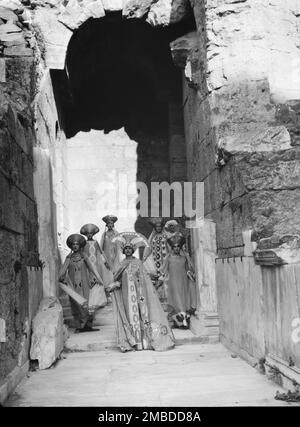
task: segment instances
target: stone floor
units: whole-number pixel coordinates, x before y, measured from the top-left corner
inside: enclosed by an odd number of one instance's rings
[[[72,334],[67,342],[63,357],[53,368],[42,371],[30,372],[18,387],[5,406],[159,406],[184,406],[188,407],[197,406],[293,406],[274,399],[276,391],[281,389],[238,357],[232,357],[232,354],[219,343],[202,343],[192,337],[190,331],[176,331],[176,348],[167,352],[146,351],[121,354],[115,345],[111,308],[107,307],[100,312],[95,323],[100,325],[100,331],[88,333]]]

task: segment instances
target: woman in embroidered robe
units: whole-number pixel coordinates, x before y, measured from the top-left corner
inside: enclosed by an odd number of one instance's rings
[[[148,240],[149,242],[149,247],[145,248],[143,256],[143,260],[147,263],[147,257],[152,256],[156,269],[156,273],[157,277],[160,277],[162,273],[162,267],[165,259],[168,253],[167,240],[167,236],[163,229],[163,222],[164,222],[162,218],[153,218],[148,222],[153,226],[153,230]],[[165,306],[167,299],[167,290],[165,286],[165,282],[158,280],[157,279],[155,284],[159,297],[161,303]]]
[[[113,309],[118,345],[122,352],[133,350],[149,350],[164,351],[173,348],[175,344],[174,336],[169,326],[167,318],[159,301],[157,293],[143,265],[143,262],[133,256],[134,251],[140,246],[144,246],[148,245],[147,239],[138,233],[132,232],[124,232],[114,239],[120,242],[124,254],[126,258],[122,261],[119,269],[114,275],[115,282],[108,289],[112,295]]]
[[[86,244],[86,240],[81,234],[71,234],[67,240],[67,246],[71,249],[71,253],[66,258],[59,275],[59,281],[65,283],[71,287],[73,291],[74,291],[86,300],[86,305],[79,305],[73,298],[70,298],[70,302],[73,315],[78,326],[78,331],[82,332],[87,331],[92,331],[93,315],[93,311],[89,310],[88,304],[91,286],[89,275],[91,272],[95,277],[99,284],[103,284],[102,278],[100,277],[99,273],[82,250]]]
[[[183,236],[178,234],[168,239],[168,243],[172,249],[172,251],[166,258],[162,270],[162,275],[161,279],[167,281],[168,297],[167,301],[169,314],[175,324],[175,326],[187,328],[189,324],[190,315],[196,311],[196,300],[195,277],[193,264],[188,254],[182,250],[185,240]]]
[[[100,245],[101,250],[103,251],[110,268],[113,273],[119,268],[120,264],[120,251],[118,245],[112,241],[119,233],[114,229],[115,222],[119,219],[113,215],[107,215],[102,218],[106,225],[104,233],[102,235]]]
[[[95,312],[99,308],[103,307],[107,304],[107,300],[104,286],[107,286],[113,281],[113,275],[111,271],[107,261],[97,241],[93,239],[93,236],[99,232],[99,228],[94,224],[86,224],[81,228],[80,233],[87,237],[86,245],[84,246],[83,251],[99,273],[103,280],[104,285],[99,284],[94,274],[89,270],[89,277],[91,292],[90,290],[89,305],[89,310]]]

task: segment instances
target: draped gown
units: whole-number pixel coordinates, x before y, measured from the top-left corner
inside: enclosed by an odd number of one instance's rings
[[[114,237],[118,236],[119,233],[115,230],[111,231],[105,231],[102,236],[100,245],[102,250],[104,253],[111,270],[114,273],[119,268],[120,264],[120,251],[117,243],[111,241]]]
[[[62,267],[60,272],[60,276],[64,277],[68,274],[73,290],[88,301],[90,292],[89,278],[89,274],[92,269],[91,263],[87,257],[81,253],[73,254],[67,257]],[[77,302],[70,298],[70,303],[73,315],[76,320],[79,324],[79,327],[83,327],[89,320],[88,313],[87,309],[83,309]]]
[[[122,260],[119,270],[114,274],[114,279],[121,282],[121,287],[112,291],[112,298],[114,318],[118,345],[122,351],[126,351],[134,349],[139,350],[149,350],[164,351],[173,348],[175,344],[174,336],[169,326],[167,318],[160,303],[157,293],[141,261],[136,258]]]
[[[164,263],[162,270],[166,275],[167,279],[167,295],[168,311],[171,311],[175,313],[186,312],[192,308],[194,308],[196,304],[196,298],[195,283],[190,280],[187,275],[187,271],[189,270],[193,271],[193,267],[189,258],[185,255],[180,254],[178,255],[172,253],[169,254]]]
[[[103,307],[107,304],[107,300],[105,292],[104,287],[110,283],[111,283],[111,275],[109,271],[105,266],[105,259],[101,252],[99,244],[96,240],[87,240],[86,244],[83,250],[86,255],[91,263],[94,267],[99,273],[103,281],[104,285],[98,283],[97,279],[91,270],[89,273],[89,282],[91,290],[90,289],[89,305],[89,309],[92,313],[99,308]]]

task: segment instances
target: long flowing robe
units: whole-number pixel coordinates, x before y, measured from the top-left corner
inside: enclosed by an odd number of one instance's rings
[[[59,276],[66,281],[66,275],[70,279],[66,282],[71,285],[73,290],[87,300],[89,300],[90,288],[89,271],[94,272],[94,267],[86,256],[82,253],[73,253],[69,256],[67,256],[65,261],[61,269]],[[89,314],[87,308],[81,306],[74,300],[70,297],[70,302],[73,315],[79,324],[80,327],[84,327],[89,321]]]
[[[167,257],[162,268],[162,271],[166,278],[168,311],[175,313],[185,313],[192,308],[195,308],[196,304],[195,282],[191,281],[187,274],[188,271],[194,272],[194,269],[191,260],[187,254],[182,255],[181,253],[178,255],[171,253]]]
[[[94,273],[89,270],[89,283],[91,288],[89,298],[89,310],[92,312],[96,311],[98,308],[103,307],[107,304],[107,300],[104,286],[112,282],[112,274],[105,266],[105,259],[103,255],[99,245],[97,241],[93,240],[87,240],[86,244],[83,250],[89,260],[94,267],[99,273],[103,280],[103,284],[99,283]]]
[[[175,340],[166,316],[161,305],[156,291],[141,261],[135,258],[123,260],[119,270],[114,274],[114,279],[121,282],[121,287],[112,292],[112,298],[114,318],[117,337],[117,342],[122,351],[132,350],[134,348],[138,350],[148,350],[164,351],[173,348],[175,344]]]
[[[118,245],[117,242],[112,242],[112,239],[118,235],[119,233],[115,230],[114,230],[110,232],[107,229],[102,235],[100,245],[102,251],[103,251],[111,270],[113,273],[117,271],[120,265],[120,250]]]
[[[164,261],[168,254],[167,237],[166,233],[163,231],[159,233],[153,230],[149,238],[149,248],[146,248],[144,254],[144,258],[147,258],[148,254],[151,253],[156,269],[156,274],[161,277],[162,272],[162,268]],[[164,283],[157,289],[159,298],[162,303],[165,303],[167,299],[167,289]]]

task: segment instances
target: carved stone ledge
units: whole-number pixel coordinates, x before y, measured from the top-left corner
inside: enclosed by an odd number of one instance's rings
[[[276,266],[285,264],[285,262],[276,254],[274,250],[269,249],[267,250],[256,250],[254,253],[254,257],[256,264],[264,266]]]
[[[254,251],[254,256],[256,263],[260,265],[273,266],[288,264],[300,263],[300,237],[297,235],[286,235],[279,238],[274,237],[266,239],[261,239],[258,243],[258,249]]]

